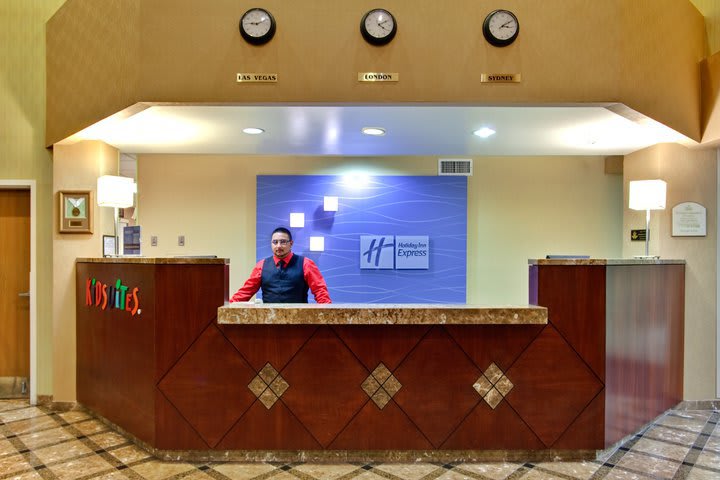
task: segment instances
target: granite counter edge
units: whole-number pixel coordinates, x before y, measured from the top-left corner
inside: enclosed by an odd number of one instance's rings
[[[678,259],[648,258],[634,258],[630,259],[528,259],[528,265],[545,265],[560,266],[564,265],[571,266],[593,266],[597,265],[602,266],[642,265],[661,265],[686,264],[686,260]]]
[[[229,264],[230,260],[226,258],[183,257],[98,257],[94,258],[77,258],[75,263],[95,263],[118,264],[183,264],[187,265],[210,264]]]
[[[223,306],[218,309],[218,323],[246,325],[259,324],[276,324],[315,325],[319,324],[342,325],[511,325],[543,325],[548,323],[547,308],[534,306],[522,307],[434,308],[430,306],[426,308],[397,308],[340,307],[335,305],[327,309],[320,308],[286,307],[276,308],[265,306],[259,307],[251,305],[245,307],[231,307]]]

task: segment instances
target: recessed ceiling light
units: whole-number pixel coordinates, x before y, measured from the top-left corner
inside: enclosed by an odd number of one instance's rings
[[[483,138],[487,138],[495,134],[495,130],[485,127],[483,127],[473,132],[474,135]]]
[[[362,129],[362,133],[366,135],[378,136],[382,136],[386,133],[385,129],[378,127],[365,127],[363,128]]]
[[[265,131],[264,129],[253,127],[247,127],[249,128],[244,128],[242,131],[247,134],[252,135],[256,135],[264,133]]]
[[[362,188],[368,185],[370,181],[370,177],[368,174],[360,172],[352,172],[347,174],[343,178],[343,182],[345,186],[353,188]]]

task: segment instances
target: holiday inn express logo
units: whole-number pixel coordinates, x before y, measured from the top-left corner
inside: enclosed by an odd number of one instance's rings
[[[362,235],[360,239],[360,268],[377,270],[388,269],[407,270],[429,268],[429,236],[424,236]]]
[[[394,268],[394,237],[390,236],[363,236],[361,239],[361,254],[363,258],[361,260],[361,268],[391,269]]]

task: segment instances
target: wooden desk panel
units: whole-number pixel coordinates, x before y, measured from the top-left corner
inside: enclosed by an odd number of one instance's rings
[[[683,390],[684,340],[684,285],[685,265],[648,265],[644,266],[607,266],[607,355],[606,360],[608,375],[606,386],[606,444],[610,445],[622,439],[665,411],[682,401]]]
[[[76,309],[77,353],[77,398],[81,404],[124,428],[145,442],[153,443],[155,439],[154,414],[155,391],[154,370],[156,312],[154,270],[154,265],[138,265],[130,267],[118,265],[78,263],[76,279],[77,301]],[[86,305],[86,293],[87,281],[93,279],[112,286],[119,280],[131,289],[137,287],[141,310],[134,315],[124,310],[106,308],[102,310],[101,305]]]
[[[227,300],[228,268],[224,259],[175,259],[115,258],[110,259],[78,259],[76,266],[77,399],[80,403],[147,443],[154,446],[158,441],[156,423],[177,425],[178,421],[168,420],[173,416],[156,385],[209,324],[216,324],[217,308]],[[87,305],[87,282],[93,280],[112,287],[119,280],[130,295],[136,287],[139,309],[135,312],[102,306],[104,299],[100,296],[97,303],[92,290],[92,305]],[[182,428],[175,428],[176,440],[189,438]],[[196,441],[185,441],[182,445],[199,447]],[[157,417],[157,406],[164,408],[162,418]]]
[[[169,262],[92,262],[77,262],[78,401],[123,428],[167,458],[240,459],[337,458],[357,452],[359,458],[382,458],[420,451],[438,458],[484,458],[480,450],[503,450],[538,458],[597,451],[629,434],[681,399],[684,265],[614,265],[591,262],[574,265],[531,265],[531,297],[546,308],[439,307],[434,315],[428,306],[367,308],[351,306],[244,307],[271,315],[281,311],[287,321],[280,324],[217,324],[217,311],[227,297],[228,269],[222,262],[210,265]],[[125,310],[107,310],[84,304],[87,278],[138,287],[143,309],[134,316]],[[313,312],[327,319],[334,311],[351,320],[323,322],[312,318]],[[370,320],[364,324],[352,324],[352,308]],[[468,324],[468,313],[482,312],[483,324]],[[413,322],[413,311],[422,311],[420,322]],[[426,322],[433,315],[443,321],[436,324]],[[302,314],[293,320],[293,307]],[[460,322],[447,321],[455,314]]]

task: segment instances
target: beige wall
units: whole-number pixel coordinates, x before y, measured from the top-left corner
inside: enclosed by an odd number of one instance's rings
[[[695,81],[694,56],[698,18],[688,12],[686,0],[575,1],[567,20],[588,14],[595,25],[574,25],[569,33],[551,35],[547,29],[563,0],[547,0],[539,11],[518,0],[503,5],[520,13],[524,38],[537,38],[500,51],[483,46],[482,41],[433,42],[411,15],[430,11],[438,2],[397,0],[386,6],[402,16],[402,32],[393,46],[380,50],[366,47],[341,26],[331,28],[324,52],[315,39],[297,43],[292,38],[308,38],[295,12],[307,3],[268,0],[267,5],[284,24],[273,44],[256,50],[237,42],[237,3],[225,0],[205,4],[200,13],[195,0],[68,1],[76,9],[72,29],[50,47],[52,92],[48,104],[56,131],[46,136],[43,131],[44,67],[43,23],[63,0],[1,0],[0,5],[0,113],[3,135],[0,139],[0,176],[37,179],[39,205],[38,298],[53,298],[52,304],[39,302],[40,365],[38,394],[54,393],[56,401],[74,400],[74,327],[73,258],[101,255],[101,230],[108,229],[107,213],[96,219],[96,232],[88,238],[57,235],[53,214],[57,189],[94,188],[97,175],[114,172],[116,152],[107,146],[88,144],[56,148],[54,170],[43,147],[43,138],[59,138],[139,100],[176,100],[177,89],[189,85],[191,93],[185,101],[214,101],[217,94],[238,102],[270,102],[298,98],[319,101],[339,99],[367,102],[438,100],[480,102],[544,102],[597,100],[621,100],[655,118],[670,114],[673,126],[697,122],[695,93],[682,86]],[[514,282],[527,276],[524,258],[569,250],[601,257],[634,254],[636,246],[622,248],[626,229],[618,226],[622,185],[618,178],[601,175],[600,159],[542,158],[476,159],[476,174],[470,181],[470,251],[479,253],[468,269],[469,301],[508,297],[510,302],[526,298],[526,287]],[[250,270],[254,256],[254,175],[258,173],[336,173],[354,163],[377,168],[378,173],[435,174],[435,159],[286,159],[282,162],[233,157],[189,157],[179,156],[141,157],[139,174],[144,251],[147,255],[210,253],[232,257],[232,288],[236,288]],[[697,299],[699,312],[688,312],[686,398],[714,398],[714,358],[714,323],[715,307],[704,284],[709,274],[702,268],[688,280],[688,298]],[[428,75],[428,71],[451,71],[458,63],[479,74],[484,68],[520,70],[525,77],[522,85],[469,88],[462,75]],[[256,70],[267,68],[308,80],[307,84],[284,82],[279,92],[268,85],[238,89],[233,74],[244,67]],[[636,43],[622,42],[609,48],[602,39],[606,33],[619,42],[625,29],[612,22],[619,4],[648,11],[642,17],[645,27]],[[348,70],[386,70],[403,72],[402,88],[370,89],[344,77],[337,64]],[[639,172],[656,167],[655,153],[643,152],[627,161]],[[493,2],[467,0],[471,6],[461,22],[475,22]],[[138,23],[141,5],[157,12],[178,14],[182,22],[169,21],[166,14]],[[550,232],[599,216],[603,218],[565,237]],[[153,38],[139,68],[133,68],[142,32]],[[718,20],[715,14],[708,28],[710,52],[717,51]],[[207,236],[217,225],[206,219],[222,213],[222,234]],[[342,16],[357,29],[357,14],[344,4]],[[418,60],[417,49],[427,58],[441,58],[441,69]],[[187,236],[186,250],[171,246],[179,233]],[[613,66],[618,52],[628,55],[627,68]],[[313,11],[342,3],[324,0],[312,3]],[[658,3],[672,13],[665,19],[653,14]],[[692,252],[669,250],[660,253],[690,259]],[[713,7],[712,0],[693,0],[700,10]],[[682,29],[666,28],[677,16],[683,16]],[[568,83],[563,81],[566,71],[585,76]],[[640,97],[621,91],[620,85],[642,90]],[[154,233],[161,239],[156,251],[147,244]],[[145,210],[150,204],[162,205],[172,198],[172,207]],[[504,277],[496,284],[487,280],[499,270]],[[505,248],[505,258],[489,255],[496,248]],[[461,92],[459,97],[438,97],[438,92]],[[702,181],[716,177],[703,166]],[[234,25],[228,30],[216,28],[225,20]],[[377,5],[358,1],[360,11]],[[522,265],[509,258],[510,253],[521,255]],[[217,168],[198,168],[206,159]],[[663,98],[681,104],[677,112]],[[715,248],[699,253],[703,257],[715,255]],[[181,52],[182,62],[165,52]],[[231,205],[236,208],[218,211],[218,205]],[[313,51],[313,62],[308,62],[305,51]],[[317,69],[317,61],[334,67]],[[533,181],[532,172],[548,184]],[[682,47],[668,49],[659,41]],[[697,167],[688,159],[687,171]],[[599,239],[613,231],[610,241]],[[417,95],[426,87],[431,95]],[[627,10],[623,23],[633,18]],[[132,95],[143,85],[143,95]],[[552,210],[538,208],[544,201]],[[635,58],[643,59],[633,71]],[[168,79],[182,83],[168,86]],[[507,206],[508,216],[498,211]]]
[[[691,0],[691,1],[705,18],[706,30],[708,41],[708,54],[711,55],[720,51],[720,2],[717,0]]]
[[[0,5],[0,179],[35,179],[37,191],[37,247],[37,336],[38,340],[37,373],[37,393],[44,395],[52,393],[52,304],[45,300],[52,297],[52,208],[52,164],[49,152],[44,148],[45,96],[45,23],[55,12],[65,0],[1,0]]]
[[[114,210],[106,208],[99,208],[93,201],[94,225],[92,234],[76,234],[60,233],[54,230],[52,254],[53,270],[52,274],[53,288],[52,356],[54,370],[52,388],[54,402],[71,402],[76,400],[75,378],[76,370],[76,348],[75,323],[76,319],[75,262],[76,257],[102,257],[102,235],[114,233]],[[98,177],[107,174],[117,175],[118,169],[119,154],[117,150],[101,142],[83,142],[70,146],[55,146],[53,154],[53,198],[58,202],[58,190],[91,190],[96,200],[96,186]],[[59,209],[55,208],[52,223],[57,225]]]
[[[521,27],[517,42],[505,48],[492,47],[482,39],[482,20],[499,5],[496,0],[454,0],[449,15],[436,15],[438,0],[393,0],[383,5],[397,15],[398,35],[392,43],[379,49],[362,41],[358,26],[363,13],[377,5],[370,0],[297,2],[266,0],[263,4],[279,22],[275,39],[260,48],[242,42],[237,25],[244,6],[230,0],[200,3],[196,0],[70,0],[48,24],[48,145],[138,102],[229,103],[358,102],[372,103],[429,102],[496,105],[503,104],[620,102],[699,141],[701,133],[698,62],[707,55],[704,19],[688,0],[544,0],[540,2],[505,0],[501,6],[517,13]],[[375,86],[356,81],[358,71],[399,72],[400,82]],[[236,84],[237,72],[271,72],[280,75],[277,84]],[[481,73],[522,73],[521,84],[480,84]]]
[[[595,258],[618,258],[621,253],[622,204],[621,199],[622,175],[604,175],[604,159],[600,157],[564,157],[483,157],[475,159],[474,174],[470,181],[468,222],[469,250],[474,261],[468,268],[468,301],[472,303],[527,303],[528,282],[527,258],[543,258],[548,254],[570,254],[589,255]]]
[[[704,145],[713,146],[720,145],[720,52],[719,52],[707,58],[700,64],[702,89],[702,121],[704,128],[702,140]]]
[[[695,400],[716,398],[715,388],[716,378],[716,353],[717,224],[717,152],[713,149],[691,150],[678,145],[666,144],[649,148],[626,156],[624,169],[625,199],[623,204],[627,206],[627,183],[632,180],[661,178],[668,183],[666,210],[651,212],[651,227],[650,254],[657,254],[664,258],[686,259],[685,370],[684,399]],[[672,237],[672,207],[686,201],[696,202],[707,208],[707,237]],[[625,207],[623,231],[623,256],[644,255],[644,243],[629,241],[629,229],[645,228],[645,212],[632,211]]]
[[[545,257],[547,253],[586,254],[596,257],[618,257],[621,251],[620,236],[622,217],[622,176],[604,174],[604,159],[600,157],[495,157],[474,159],[474,176],[468,179],[468,302],[491,304],[527,304],[527,258]],[[374,159],[291,157],[280,158],[231,156],[141,155],[138,160],[139,222],[142,227],[142,252],[149,256],[211,254],[231,258],[231,290],[239,288],[255,263],[256,174],[343,174],[357,169],[376,175],[437,175],[437,157],[395,157]],[[186,247],[177,247],[177,235],[186,235]],[[158,247],[150,247],[150,238],[158,235]]]

